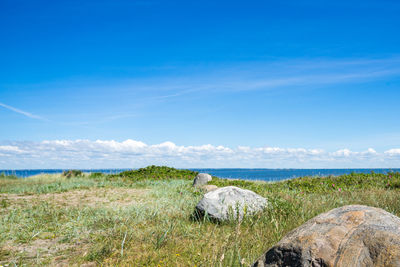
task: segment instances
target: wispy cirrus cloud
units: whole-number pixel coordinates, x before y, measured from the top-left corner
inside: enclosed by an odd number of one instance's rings
[[[129,139],[121,142],[113,140],[48,140],[40,142],[10,142],[6,144],[0,145],[0,169],[43,168],[128,168],[141,167],[154,164],[159,165],[166,165],[185,168],[196,167],[235,168],[233,167],[254,168],[258,167],[267,168],[353,168],[357,167],[374,168],[386,167],[391,168],[400,166],[400,148],[394,148],[382,152],[378,152],[371,148],[364,151],[352,151],[348,149],[339,149],[335,151],[327,151],[320,149],[265,147],[254,147],[240,146],[233,148],[208,144],[197,146],[182,146],[169,142],[150,145],[140,141]]]
[[[124,81],[120,84],[120,88],[128,88],[156,94],[144,99],[165,101],[184,96],[205,93],[214,93],[218,92],[229,93],[248,91],[275,90],[287,88],[298,88],[306,86],[311,89],[330,85],[360,83],[366,83],[383,79],[400,76],[400,57],[379,59],[344,59],[340,60],[316,59],[282,60],[267,62],[249,62],[227,67],[222,65],[204,68],[200,67],[192,69],[188,67],[187,73],[169,76],[164,78],[160,74],[155,83],[154,79],[146,80]]]
[[[283,91],[288,90],[290,94],[297,90],[322,90],[328,86],[385,81],[394,77],[400,77],[400,57],[396,56],[390,58],[366,59],[299,59],[236,63],[227,65],[223,64],[211,66],[176,66],[177,72],[154,72],[147,78],[122,78],[106,80],[100,77],[94,77],[81,80],[60,81],[53,83],[42,83],[28,86],[35,89],[51,88],[55,87],[59,90],[72,91],[69,87],[78,88],[82,93],[82,99],[86,97],[87,102],[93,102],[93,96],[98,98],[99,103],[106,101],[114,101],[119,103],[118,107],[110,111],[107,106],[99,112],[101,116],[96,115],[96,118],[82,118],[82,111],[77,115],[73,112],[61,120],[57,119],[51,119],[55,124],[88,125],[99,124],[139,116],[146,115],[148,107],[155,106],[165,102],[200,101],[211,97],[221,98],[221,104],[225,101],[224,97],[248,92],[269,91]],[[33,119],[49,121],[42,117],[0,102],[1,107]],[[80,109],[80,105],[72,104],[77,106],[76,111]],[[60,99],[51,102],[56,104]]]
[[[129,77],[106,80],[102,77],[88,77],[83,80],[68,80],[68,82],[59,81],[54,83],[42,83],[30,86],[42,88],[67,88],[72,87],[80,89],[105,93],[109,90],[113,93],[119,92],[128,94],[134,91],[139,100],[167,99],[204,91],[209,92],[228,91],[232,92],[244,90],[257,90],[299,86],[306,85],[336,84],[358,82],[367,82],[388,77],[400,75],[400,55],[386,58],[356,58],[330,59],[326,58],[290,59],[280,59],[265,61],[258,61],[240,62],[225,64],[190,66],[171,66],[175,71],[164,73],[161,66],[161,71],[153,71],[148,78],[135,78]],[[138,93],[148,93],[148,95]]]
[[[46,120],[46,119],[42,117],[20,109],[7,105],[3,103],[0,103],[0,106],[5,108],[16,113],[21,114],[27,117],[34,119],[42,120]]]

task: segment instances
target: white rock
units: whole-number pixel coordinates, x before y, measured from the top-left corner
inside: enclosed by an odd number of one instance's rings
[[[252,191],[243,189],[233,186],[227,186],[212,191],[205,194],[196,207],[196,212],[199,216],[203,216],[206,214],[212,219],[219,221],[223,221],[231,219],[237,219],[241,220],[244,216],[253,215],[253,214],[263,210],[267,205],[267,200]]]
[[[212,179],[211,175],[204,173],[199,173],[195,178],[193,184],[193,186],[199,186],[206,185],[209,181],[213,180]]]

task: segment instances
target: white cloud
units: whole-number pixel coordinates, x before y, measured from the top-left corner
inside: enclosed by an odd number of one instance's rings
[[[256,147],[240,146],[233,148],[208,144],[199,146],[180,146],[168,141],[159,144],[149,145],[139,141],[129,139],[121,142],[113,140],[47,140],[40,142],[10,142],[6,144],[0,145],[0,169],[45,168],[132,168],[141,167],[153,164],[180,167],[205,167],[216,168],[220,167],[231,168],[238,167],[249,168],[350,168],[363,167],[367,168],[390,167],[400,167],[400,149],[395,148],[380,153],[371,148],[360,152],[347,149],[341,149],[331,152],[318,149],[267,147]]]
[[[12,146],[6,145],[4,146],[0,146],[0,151],[7,152],[16,152],[18,153],[23,152],[16,146]]]
[[[334,156],[341,157],[347,157],[351,156],[354,152],[353,152],[348,149],[342,149],[337,151],[331,154]]]
[[[395,148],[397,149],[391,149],[384,152],[385,154],[392,155],[399,155],[400,157],[400,148]]]

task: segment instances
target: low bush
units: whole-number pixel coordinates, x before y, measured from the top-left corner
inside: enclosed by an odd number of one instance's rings
[[[194,179],[198,172],[193,171],[189,170],[184,170],[163,166],[157,166],[153,165],[135,170],[130,170],[119,173],[120,174],[110,175],[111,178],[124,178],[124,179],[137,181],[144,180],[158,180],[181,179],[190,180]]]
[[[63,171],[62,176],[67,177],[65,178],[79,177],[83,176],[83,172],[79,170],[69,170],[67,171]]]
[[[99,172],[92,172],[94,173],[90,173],[89,178],[99,178],[104,176],[104,174]]]

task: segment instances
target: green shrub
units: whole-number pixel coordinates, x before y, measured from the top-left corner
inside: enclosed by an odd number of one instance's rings
[[[147,167],[134,170],[130,170],[119,173],[120,174],[110,175],[111,178],[122,178],[130,180],[138,181],[143,180],[160,180],[177,179],[181,179],[190,180],[194,179],[198,172],[193,172],[195,171],[177,169],[169,167],[163,166],[158,166],[152,165]]]
[[[62,175],[67,178],[78,177],[79,177],[83,176],[83,172],[79,170],[69,170],[67,171],[63,171]]]
[[[98,172],[94,172],[90,174],[89,177],[90,178],[99,178],[103,176],[105,174]]]

